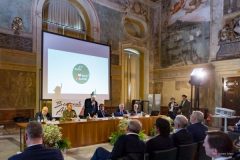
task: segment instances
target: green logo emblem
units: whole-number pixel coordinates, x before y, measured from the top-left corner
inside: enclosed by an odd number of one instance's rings
[[[83,64],[78,64],[74,66],[72,74],[73,74],[73,76],[74,80],[78,83],[83,84],[87,82],[89,78],[89,71],[87,67]]]

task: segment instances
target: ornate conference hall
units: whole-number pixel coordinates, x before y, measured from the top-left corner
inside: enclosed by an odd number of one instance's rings
[[[141,122],[141,130],[137,133],[148,149],[148,142],[163,132],[158,125],[159,118],[167,120],[170,125],[170,137],[183,129],[190,131],[189,127],[195,123],[193,117],[210,131],[215,131],[228,136],[231,140],[233,147],[231,154],[223,155],[226,151],[222,151],[222,156],[232,156],[240,150],[240,7],[240,0],[16,0],[0,0],[0,127],[0,159],[6,159],[22,152],[29,147],[29,123],[37,121],[41,123],[42,131],[41,137],[44,148],[59,148],[65,160],[90,160],[101,146],[110,152],[117,146],[119,136],[125,135],[125,131],[130,132],[131,121]],[[192,152],[191,158],[182,158],[186,160],[207,160],[215,157],[207,153],[205,140],[210,137],[211,133],[203,132],[203,138],[196,142],[192,133],[193,141],[196,146],[185,152]],[[144,152],[144,160],[167,159],[154,157],[158,154],[152,151],[146,154],[147,148]],[[175,151],[175,159],[180,160],[183,152],[173,139]],[[181,129],[182,121],[182,117],[186,122]]]

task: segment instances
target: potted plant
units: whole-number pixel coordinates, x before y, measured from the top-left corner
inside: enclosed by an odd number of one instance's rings
[[[71,145],[69,140],[65,139],[62,138],[61,127],[60,127],[56,125],[50,124],[46,124],[44,125],[43,126],[43,142],[45,146],[50,147],[58,148],[63,151],[66,149],[69,149]]]

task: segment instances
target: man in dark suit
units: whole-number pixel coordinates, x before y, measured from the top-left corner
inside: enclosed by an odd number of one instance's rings
[[[191,102],[188,100],[186,95],[182,95],[182,100],[179,106],[179,107],[181,110],[182,114],[188,118],[189,118],[191,106]]]
[[[99,106],[99,110],[98,110],[97,114],[99,118],[105,117],[109,117],[110,116],[104,109],[104,104],[101,103]]]
[[[204,114],[200,111],[193,111],[190,117],[191,126],[190,124],[187,128],[187,130],[192,134],[193,138],[193,142],[198,142],[203,141],[206,135],[206,130],[207,132],[208,128],[207,126],[203,124],[204,118]]]
[[[133,106],[133,110],[131,112],[131,116],[136,116],[142,113],[141,112],[139,109],[139,106],[136,102]]]
[[[91,93],[91,98],[87,98],[84,103],[84,116],[86,117],[90,115],[91,116],[93,116],[97,113],[98,109],[98,102],[96,100],[96,94],[95,96],[94,92]]]
[[[22,153],[15,155],[9,158],[8,160],[62,160],[64,159],[62,154],[60,150],[58,149],[48,149],[43,146],[43,130],[40,122],[33,122],[29,122],[26,128],[25,138],[27,147]]]
[[[124,116],[122,115],[127,114],[127,111],[125,111],[124,106],[124,105],[122,102],[120,105],[119,103],[119,106],[115,113],[114,112],[114,116],[119,117]]]
[[[49,107],[45,106],[43,107],[41,112],[36,113],[35,118],[35,120],[39,120],[40,118],[40,121],[51,121],[52,119],[51,113],[50,115],[48,112],[48,108]]]
[[[131,155],[133,155],[131,158],[134,160],[143,160],[144,158],[145,143],[139,139],[138,133],[141,131],[142,125],[140,121],[135,119],[133,119],[128,122],[127,133],[124,135],[120,136],[114,145],[112,152],[110,152],[105,149],[101,147],[97,148],[91,159],[92,160],[105,160],[109,159],[114,160],[118,159],[122,157],[127,157]]]
[[[169,135],[170,135],[170,124],[168,120],[162,118],[158,118],[156,121],[156,128],[159,134],[155,137],[146,142],[146,153],[149,153],[150,160],[152,156],[152,154],[155,151],[170,149],[174,147],[174,144],[172,140]]]
[[[175,145],[176,146],[188,144],[191,144],[193,141],[191,133],[186,129],[186,127],[188,124],[188,119],[183,115],[177,115],[175,118],[174,122],[175,132],[176,133],[172,134],[172,138]]]

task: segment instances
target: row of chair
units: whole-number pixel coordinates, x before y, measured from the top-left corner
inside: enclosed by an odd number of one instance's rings
[[[198,142],[200,143],[194,143],[185,145],[181,145],[177,147],[171,149],[158,151],[152,152],[154,153],[150,155],[146,153],[144,159],[147,160],[211,160],[211,158],[206,155],[205,150],[203,146],[203,142]]]
[[[205,150],[203,146],[203,142],[198,142],[200,143],[194,143],[185,145],[181,145],[177,147],[176,147],[166,150],[155,151],[151,154],[145,153],[144,156],[143,155],[144,154],[134,153],[129,154],[125,157],[123,157],[117,160],[143,160],[143,157],[144,157],[144,160],[211,160],[211,158],[206,155]]]

